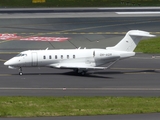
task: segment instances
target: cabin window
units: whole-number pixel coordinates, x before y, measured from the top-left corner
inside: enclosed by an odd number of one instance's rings
[[[73,55],[74,60],[75,59],[75,55]]]
[[[46,59],[46,56],[43,56],[43,59]]]
[[[57,59],[57,55],[55,55],[55,59]]]
[[[50,54],[49,59],[52,59],[52,56]]]
[[[61,55],[61,59],[63,59],[63,55]]]
[[[69,55],[67,55],[67,59],[69,59]]]

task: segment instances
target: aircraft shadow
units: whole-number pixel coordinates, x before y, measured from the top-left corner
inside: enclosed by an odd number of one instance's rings
[[[100,78],[105,78],[112,79],[114,77],[103,76],[99,76],[101,75],[91,73],[87,73],[84,75],[78,74],[74,72],[65,72],[67,73],[62,73],[62,75],[73,76],[85,77],[89,77]]]
[[[97,74],[87,73],[84,75],[78,74],[72,71],[71,72],[57,73],[26,73],[24,72],[22,76],[36,75],[58,75],[71,76],[83,77],[87,77],[100,78],[105,78],[112,79],[112,77],[102,76]],[[14,75],[20,75],[18,74],[11,74]]]
[[[136,73],[134,74],[139,73],[160,73],[160,71],[152,70],[134,70],[132,71],[104,71],[98,72],[94,72],[94,74],[109,74],[107,75],[112,74],[132,74]]]
[[[60,75],[71,76],[84,77],[88,77],[93,78],[91,77],[96,78],[100,78],[115,79],[112,77],[106,75],[111,75],[116,74],[114,75],[118,74],[116,75],[121,74],[141,74],[142,72],[142,74],[146,73],[144,74],[151,73],[160,73],[160,71],[152,70],[137,70],[139,71],[134,70],[132,71],[93,71],[95,72],[91,71],[90,71],[83,76],[84,75],[78,74],[72,71],[61,73],[25,73],[23,74],[28,76],[29,75]],[[15,75],[19,75],[17,74],[12,74]],[[104,75],[106,76],[103,76]]]

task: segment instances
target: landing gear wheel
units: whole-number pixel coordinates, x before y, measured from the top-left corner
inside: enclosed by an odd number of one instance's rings
[[[87,71],[88,70],[82,69],[73,69],[75,73],[77,73],[79,75],[85,76]]]
[[[22,76],[23,75],[21,66],[19,69],[19,75]]]
[[[74,69],[74,72],[77,73],[78,73],[78,69]]]
[[[19,72],[19,75],[22,76],[24,74],[21,72]]]
[[[86,74],[86,72],[84,71],[80,73],[82,74],[80,75],[85,76]]]

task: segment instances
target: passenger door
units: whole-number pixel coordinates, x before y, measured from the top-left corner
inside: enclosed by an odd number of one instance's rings
[[[38,65],[38,60],[37,53],[36,52],[32,52],[32,66],[35,67]]]

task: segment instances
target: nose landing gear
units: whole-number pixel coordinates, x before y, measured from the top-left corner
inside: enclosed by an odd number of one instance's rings
[[[22,76],[23,74],[21,66],[19,69],[19,75]]]

